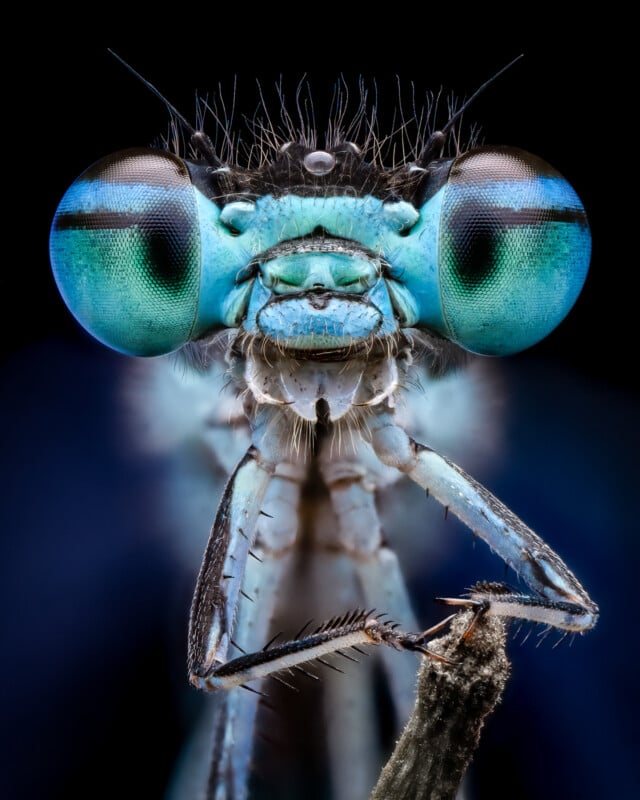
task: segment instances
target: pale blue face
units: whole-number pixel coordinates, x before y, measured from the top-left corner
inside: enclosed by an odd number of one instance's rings
[[[582,203],[566,180],[545,162],[520,150],[486,147],[437,164],[430,182],[430,167],[402,167],[412,191],[391,193],[357,192],[326,178],[336,162],[332,152],[308,151],[296,166],[311,179],[307,185],[279,185],[273,193],[222,196],[213,189],[207,194],[194,175],[199,167],[165,151],[133,150],[120,152],[96,163],[73,183],[60,203],[50,234],[51,261],[58,286],[73,315],[95,338],[123,353],[142,356],[165,354],[228,326],[313,358],[314,351],[342,351],[397,335],[405,328],[417,328],[452,341],[471,352],[500,356],[527,348],[545,337],[564,319],[583,287],[590,259],[591,236]],[[415,189],[417,172],[424,174],[423,188]]]

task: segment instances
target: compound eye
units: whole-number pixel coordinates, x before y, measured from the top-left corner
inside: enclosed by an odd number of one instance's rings
[[[507,148],[481,148],[454,160],[445,189],[440,216],[438,258],[441,301],[447,335],[466,349],[482,354],[503,355],[525,349],[545,337],[564,319],[577,298],[585,281],[590,258],[591,240],[585,211],[574,190],[560,174],[542,160],[526,152]]]
[[[55,215],[50,236],[50,254],[54,275],[59,289],[73,315],[92,335],[109,346],[127,354],[145,356],[163,354],[176,349],[188,341],[196,317],[200,284],[201,261],[198,213],[194,189],[185,162],[172,154],[161,151],[137,149],[118,152],[99,161],[80,176],[64,195]]]

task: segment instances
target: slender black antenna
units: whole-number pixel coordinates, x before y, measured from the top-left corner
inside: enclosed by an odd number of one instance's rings
[[[223,162],[217,156],[210,138],[202,131],[196,130],[188,121],[166,98],[159,90],[139,73],[121,57],[111,49],[107,48],[109,53],[113,56],[148,89],[157,97],[161,100],[168,110],[185,128],[189,134],[192,146],[197,150],[210,165],[219,168],[224,166]]]
[[[451,129],[467,109],[477,98],[483,91],[525,55],[520,54],[481,85],[463,104],[449,119],[447,123],[439,130],[435,131],[430,135],[416,161],[418,165],[426,166],[432,158],[436,150],[444,146],[448,134]]]

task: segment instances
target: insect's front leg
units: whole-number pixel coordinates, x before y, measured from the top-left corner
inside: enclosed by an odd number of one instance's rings
[[[198,578],[190,614],[188,667],[191,682],[195,687],[207,689],[206,676],[217,666],[227,660],[231,638],[250,553],[255,540],[259,517],[264,514],[263,501],[279,465],[288,465],[292,460],[304,464],[305,452],[295,454],[290,446],[291,434],[285,416],[273,406],[262,405],[252,425],[254,442],[236,468],[227,484],[218,508]]]
[[[501,558],[521,576],[535,594],[529,595],[477,590],[471,596],[472,600],[483,604],[487,613],[507,617],[515,617],[546,624],[567,631],[584,632],[596,624],[599,612],[597,606],[559,556],[535,533],[486,489],[445,457],[411,439],[406,432],[395,423],[392,414],[381,409],[368,421],[368,435],[375,452],[382,462],[405,473],[446,507],[487,543]]]
[[[289,440],[284,417],[271,406],[264,406],[254,420],[253,444],[230,478],[219,506],[202,565],[192,606],[189,642],[189,666],[191,683],[208,691],[218,687],[214,675],[233,655],[260,650],[267,640],[279,588],[289,570],[292,549],[298,535],[298,509],[301,484],[306,473],[303,452],[285,452]],[[213,751],[208,781],[212,797],[228,800],[239,800],[246,797],[259,692],[223,692],[213,699]]]
[[[247,562],[262,502],[274,470],[274,464],[264,460],[259,452],[252,445],[237,467],[227,484],[216,515],[198,578],[190,616],[188,647],[188,666],[191,684],[205,689],[204,680],[209,671],[218,664],[226,660],[231,641],[232,630]]]

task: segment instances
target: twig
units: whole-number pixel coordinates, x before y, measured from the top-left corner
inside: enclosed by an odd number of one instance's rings
[[[472,619],[472,612],[466,611],[457,616],[452,623],[450,633],[430,642],[429,648],[457,662],[453,667],[425,657],[418,679],[416,703],[410,719],[371,795],[370,800],[453,800],[479,741],[484,722],[499,702],[510,673],[510,665],[505,652],[505,624],[496,617],[482,616],[468,639],[462,638]]]

